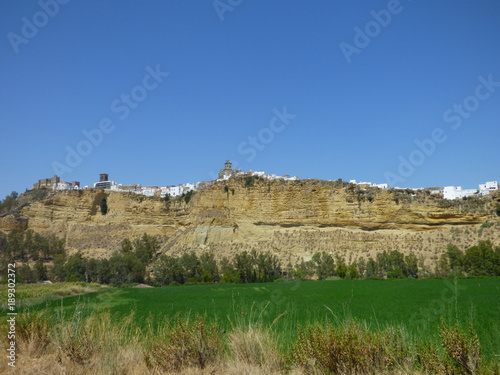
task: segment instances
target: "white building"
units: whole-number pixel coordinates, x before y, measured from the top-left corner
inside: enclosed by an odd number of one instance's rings
[[[498,190],[498,181],[490,181],[483,184],[478,185],[479,189],[462,189],[462,187],[448,186],[443,189],[443,197],[450,200],[463,198],[476,195],[480,195],[482,196],[487,195],[494,191]]]
[[[357,182],[357,181],[353,179],[348,182],[350,183],[358,185],[359,185],[362,187],[376,187],[382,189],[387,189],[389,188],[388,184],[384,183],[382,184],[378,184],[370,182]]]
[[[477,189],[464,189],[463,190],[461,186],[454,187],[456,186],[448,186],[443,188],[443,195],[444,199],[455,200],[453,199],[458,199],[475,195],[479,192],[478,191]]]
[[[94,188],[101,189],[114,189],[114,185],[115,186],[118,184],[114,181],[102,181],[94,183]]]
[[[179,186],[169,186],[168,193],[169,195],[173,197],[177,196],[182,195],[183,190],[183,186],[181,185],[177,185]]]
[[[183,193],[187,193],[188,191],[195,190],[196,188],[196,184],[190,183],[186,183],[185,185],[184,183]]]
[[[138,194],[142,193],[141,192],[141,188],[142,188],[140,184],[125,185],[121,184],[115,184],[117,185],[112,185],[110,189],[115,191],[124,192],[130,192]]]
[[[162,191],[156,186],[143,186],[140,191],[140,194],[151,197],[156,195],[157,191]]]
[[[74,183],[70,183],[63,181],[61,181],[57,183],[54,188],[56,190],[70,190],[79,189],[79,185],[75,185]]]
[[[479,190],[481,191],[485,190],[490,191],[494,191],[498,190],[498,182],[496,181],[490,181],[483,184],[479,184]]]

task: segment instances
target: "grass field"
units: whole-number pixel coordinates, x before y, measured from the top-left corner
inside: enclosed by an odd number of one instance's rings
[[[66,298],[60,301],[51,301],[30,307],[30,310],[47,309],[53,312],[55,319],[60,319],[62,313],[66,319],[71,319],[77,314],[87,315],[99,311],[108,311],[117,319],[128,316],[133,311],[138,326],[145,326],[150,321],[153,325],[166,320],[201,315],[209,322],[216,322],[221,329],[228,330],[246,323],[257,323],[273,329],[280,338],[281,350],[286,351],[289,343],[296,340],[298,329],[314,322],[341,324],[349,319],[364,320],[372,330],[379,330],[388,326],[399,327],[417,340],[437,339],[441,316],[450,324],[457,323],[465,329],[470,322],[478,334],[486,361],[500,360],[500,279],[460,279],[456,280],[359,280],[280,282],[260,284],[222,284],[138,289],[134,288],[115,289],[111,288],[94,293]]]

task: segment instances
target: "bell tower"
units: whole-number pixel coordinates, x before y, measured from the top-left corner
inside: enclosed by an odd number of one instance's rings
[[[226,160],[225,165],[225,170],[232,170],[232,163],[228,160]]]

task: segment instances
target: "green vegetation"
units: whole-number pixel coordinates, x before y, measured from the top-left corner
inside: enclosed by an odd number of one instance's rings
[[[174,201],[178,202],[182,202],[183,201],[187,204],[188,204],[196,193],[196,191],[192,190],[191,190],[186,193],[182,193],[182,194],[175,197],[174,200]]]
[[[446,253],[442,254],[435,271],[436,276],[447,277],[454,275],[463,276],[463,275],[474,276],[500,276],[500,248],[494,248],[491,241],[480,241],[478,245],[473,246],[467,249],[463,252],[454,245],[448,245]]]
[[[139,354],[133,357],[149,370],[180,371],[191,366],[200,370],[214,366],[220,370],[222,366],[242,362],[254,369],[235,373],[286,373],[295,367],[299,374],[318,373],[373,373],[494,374],[496,355],[499,351],[500,317],[495,298],[498,294],[499,279],[463,279],[459,280],[427,280],[305,281],[231,285],[196,285],[187,287],[138,289],[105,289],[99,292],[24,308],[19,314],[18,332],[22,340],[36,337],[35,343],[42,344],[36,357],[55,354],[61,366],[84,366],[112,360],[119,366],[120,350],[132,350],[128,346],[131,342]],[[30,356],[30,352],[20,351],[23,356]],[[106,359],[97,355],[106,352]]]
[[[99,204],[101,212],[102,215],[106,215],[108,211],[107,200],[106,198],[103,198]]]
[[[11,211],[17,204],[18,193],[14,191],[9,195],[5,197],[5,199],[0,201],[0,213],[7,212]]]
[[[33,200],[35,200],[35,201],[44,199],[49,195],[49,191],[46,189],[31,189],[33,190],[29,190],[22,194],[23,196],[28,197]],[[79,192],[83,193],[83,191],[82,190],[78,190]]]
[[[196,193],[196,191],[192,190],[188,191],[185,195],[183,193],[184,197],[183,197],[186,204],[189,203],[192,198]]]
[[[108,259],[85,259],[80,252],[67,257],[64,245],[65,239],[58,239],[55,235],[43,236],[31,230],[24,231],[13,230],[7,235],[0,231],[0,277],[5,280],[6,263],[18,262],[17,281],[30,283],[47,280],[60,282],[64,281],[73,282],[95,282],[101,284],[109,284],[118,285],[144,282],[147,277],[146,268],[159,251],[161,243],[160,238],[144,234],[142,237],[132,242],[127,239],[123,239],[121,251],[115,253]]]
[[[167,193],[163,198],[160,199],[164,202],[165,202],[165,207],[168,211],[170,208],[171,202],[171,198],[170,194]]]
[[[484,228],[488,228],[493,226],[496,224],[493,222],[486,222],[484,223],[480,226],[480,227],[478,231],[478,236],[481,237],[482,235],[483,230]]]
[[[420,260],[412,253],[406,255],[397,250],[385,251],[378,254],[375,259],[361,257],[349,264],[342,256],[325,252],[315,253],[309,261],[302,261],[294,265],[289,264],[284,267],[278,257],[270,252],[245,251],[237,253],[231,258],[225,257],[217,261],[213,253],[207,252],[198,255],[193,252],[184,254],[178,257],[159,254],[161,246],[166,239],[145,234],[132,242],[128,238],[122,241],[121,251],[116,252],[108,259],[84,258],[80,252],[67,257],[64,246],[65,240],[57,238],[55,235],[43,236],[31,230],[13,230],[7,235],[0,231],[0,276],[4,275],[7,262],[20,262],[18,269],[19,280],[30,283],[44,280],[59,281],[83,281],[104,284],[120,285],[144,282],[159,286],[168,285],[173,282],[181,284],[206,283],[257,283],[274,281],[278,279],[289,280],[327,279],[333,277],[343,279],[359,279],[382,278],[394,279],[432,277],[451,277],[500,276],[500,247],[494,247],[491,241],[481,241],[476,245],[462,251],[453,245],[449,245],[446,251],[439,259],[433,272],[420,269]],[[490,226],[489,222],[482,227]]]
[[[255,176],[251,175],[253,176],[248,176],[244,177],[244,186],[248,188],[254,186],[255,182],[260,181],[264,181],[264,179],[260,176]]]

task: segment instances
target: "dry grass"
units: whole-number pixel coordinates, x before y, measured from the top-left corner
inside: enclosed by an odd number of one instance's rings
[[[232,330],[226,333],[217,326],[201,318],[162,322],[153,328],[152,324],[140,330],[135,323],[133,314],[118,321],[105,311],[84,318],[77,311],[69,320],[51,321],[46,313],[28,313],[20,315],[17,327],[18,360],[15,369],[1,367],[0,372],[11,374],[131,375],[158,374],[194,375],[199,374],[250,374],[254,375],[281,374],[299,375],[310,374],[494,374],[495,370],[486,371],[481,366],[481,351],[477,337],[471,327],[467,334],[456,326],[450,327],[443,323],[440,331],[441,347],[432,343],[416,345],[409,336],[399,329],[391,328],[373,332],[363,323],[349,321],[336,326],[316,324],[305,328],[294,345],[290,355],[280,352],[279,337],[272,327],[261,324],[252,324],[245,320],[234,325]],[[5,340],[2,340],[0,350],[5,351]]]
[[[54,300],[58,300],[64,297],[92,293],[104,287],[98,284],[92,284],[64,282],[63,283],[45,284],[32,284],[18,283],[16,286],[16,306],[19,308],[38,304]],[[5,308],[8,306],[4,302],[0,308]]]
[[[232,367],[252,369],[250,373],[279,373],[283,368],[283,362],[277,348],[277,340],[273,338],[270,330],[265,330],[261,327],[251,326],[239,327],[230,332],[228,337],[229,345],[229,351],[231,358]]]
[[[308,373],[315,373],[319,371],[323,373],[348,374],[368,374],[403,371],[413,361],[412,352],[409,341],[400,330],[390,328],[377,332],[371,332],[366,325],[355,322],[347,322],[344,326],[338,327],[331,325],[314,324],[301,333],[293,351],[294,362]]]
[[[144,346],[144,359],[148,368],[154,372],[158,372],[163,373],[171,371],[177,372],[185,368],[196,368],[202,370],[209,366],[217,364],[223,356],[223,343],[220,331],[216,324],[208,324],[203,318],[198,318],[194,321],[179,321],[173,327],[167,324],[161,327],[156,334],[151,327],[148,331],[148,336],[152,337]]]

